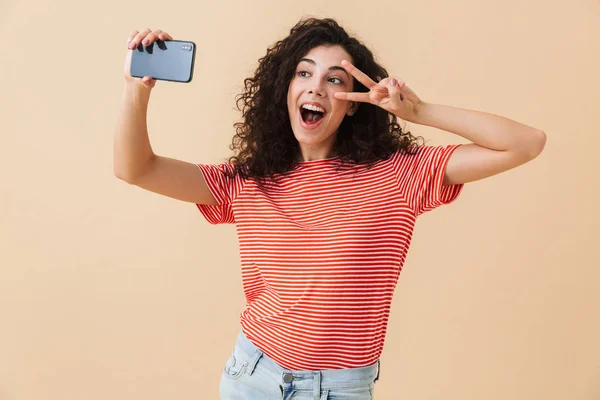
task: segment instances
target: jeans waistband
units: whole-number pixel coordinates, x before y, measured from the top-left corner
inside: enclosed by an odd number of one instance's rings
[[[379,379],[380,365],[380,359],[368,366],[354,368],[332,369],[325,369],[317,371],[301,370],[293,370],[287,369],[281,366],[263,352],[246,337],[241,329],[238,334],[236,345],[258,362],[259,357],[266,364],[268,368],[282,375],[292,375],[287,378],[298,382],[314,378],[317,373],[323,386],[342,387],[344,382],[351,382],[353,385],[373,383]]]

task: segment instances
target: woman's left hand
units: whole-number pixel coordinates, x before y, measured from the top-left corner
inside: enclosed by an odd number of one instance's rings
[[[335,92],[334,97],[338,99],[359,102],[367,102],[376,105],[406,121],[415,122],[419,110],[423,103],[422,101],[404,82],[393,77],[384,78],[378,83],[374,82],[370,77],[355,67],[348,61],[344,60],[341,65],[360,82],[371,91],[367,92]]]

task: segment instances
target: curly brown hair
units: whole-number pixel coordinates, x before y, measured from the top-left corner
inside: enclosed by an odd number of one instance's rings
[[[236,133],[229,148],[233,150],[239,149],[239,153],[228,160],[235,166],[230,178],[238,173],[244,178],[254,178],[260,181],[267,177],[276,180],[276,174],[282,174],[293,169],[300,148],[292,130],[287,107],[287,91],[300,59],[312,49],[321,45],[340,45],[352,58],[355,66],[377,82],[389,76],[386,70],[375,61],[372,52],[356,38],[351,36],[332,18],[308,18],[297,23],[286,38],[275,43],[259,61],[259,65],[253,77],[244,79],[245,91],[236,97],[237,109],[243,113],[244,121],[235,123]],[[385,159],[398,150],[412,155],[411,149],[417,149],[419,137],[414,137],[409,131],[403,132],[397,121],[396,116],[371,103],[361,103],[356,113],[345,117],[341,123],[336,137],[335,148],[341,162],[369,164],[369,168],[378,160]],[[354,78],[354,92],[369,92],[366,87]],[[243,101],[243,108],[238,106]]]

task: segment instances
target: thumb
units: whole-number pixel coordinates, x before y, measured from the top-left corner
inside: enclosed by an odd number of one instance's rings
[[[401,95],[400,92],[400,87],[395,79],[391,79],[388,83],[388,87],[387,88],[389,93],[390,99],[390,107],[393,109],[398,109],[402,107],[401,103],[402,101]]]
[[[156,82],[153,78],[148,76],[144,76],[142,79],[142,83],[147,87],[149,88],[153,88]]]

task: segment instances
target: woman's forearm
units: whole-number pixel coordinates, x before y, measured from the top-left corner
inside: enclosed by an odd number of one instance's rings
[[[500,116],[489,113],[424,102],[419,108],[415,123],[430,126],[456,134],[467,139],[476,144],[490,149],[502,151],[521,151],[531,155],[540,154],[545,142],[545,134],[540,130]]]
[[[148,134],[147,123],[147,112],[150,95],[151,90],[136,82],[126,82],[122,96],[120,112],[114,138],[114,145],[113,164],[114,174],[121,179],[127,181],[131,181],[143,171],[148,165],[154,154],[151,147]]]

